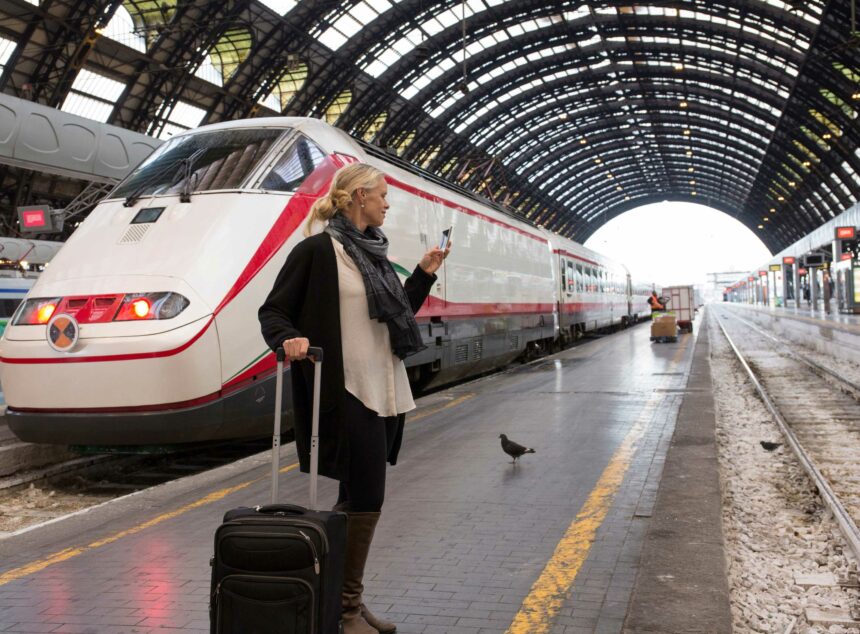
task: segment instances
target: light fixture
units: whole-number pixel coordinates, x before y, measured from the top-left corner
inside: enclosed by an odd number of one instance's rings
[[[689,183],[691,185],[695,185],[695,180],[693,179],[694,180],[690,180]]]
[[[688,105],[689,104],[685,101],[681,101],[679,105],[680,108],[686,108]]]
[[[580,139],[580,144],[584,144],[583,145],[587,143],[587,140],[585,138],[581,138],[583,139]]]
[[[561,113],[559,116],[560,119],[562,120],[566,120],[568,117],[567,113]]]
[[[822,136],[822,138],[827,140],[832,138],[832,135],[829,133],[824,133]]]
[[[692,167],[688,167],[688,172],[694,172],[694,167],[690,166]]]
[[[607,174],[607,178],[609,179],[613,179],[613,175],[610,173],[611,174]]]
[[[695,191],[691,191],[691,195],[694,196],[698,195],[697,194],[697,192]]]
[[[617,192],[618,191],[622,191],[623,190],[622,185],[621,187],[620,185],[616,187]]]
[[[802,164],[803,166],[808,168],[809,167],[811,166],[811,162],[809,161],[804,161]]]
[[[852,94],[851,98],[854,100],[860,100],[860,92],[856,92]]]
[[[693,154],[691,150],[689,150],[686,152],[686,156],[692,156],[692,154]]]
[[[603,161],[599,158],[597,158],[593,161],[597,164],[599,164]]]
[[[769,220],[769,218],[768,217],[764,217],[763,220],[764,222],[768,222]]]
[[[691,133],[692,132],[688,129],[685,129],[683,132],[683,133],[685,136],[689,136]]]
[[[776,213],[776,208],[771,208],[769,209],[770,213]]]
[[[684,64],[682,63],[676,63],[674,67],[676,71],[680,71],[684,70]]]
[[[764,227],[764,225],[760,224],[759,226],[758,224],[758,229],[763,229]]]
[[[624,200],[626,201],[630,199],[630,197],[629,196],[625,196]]]
[[[796,182],[794,181],[790,181],[789,184],[789,186],[794,187],[796,187]]]
[[[781,202],[785,200],[783,196],[779,196],[777,200]]]

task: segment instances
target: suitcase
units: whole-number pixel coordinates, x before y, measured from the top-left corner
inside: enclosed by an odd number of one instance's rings
[[[317,499],[319,414],[322,350],[313,347],[308,350],[315,364],[311,449],[310,510],[293,504],[277,504],[283,373],[285,353],[282,347],[277,352],[276,398],[272,456],[272,504],[252,508],[240,507],[227,512],[215,534],[210,595],[210,630],[212,634],[338,634],[341,630],[341,591],[345,558],[347,517],[345,513],[317,510]]]

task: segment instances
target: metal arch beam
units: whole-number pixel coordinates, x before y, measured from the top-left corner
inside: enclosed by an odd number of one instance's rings
[[[576,208],[581,211],[570,215],[588,220],[589,213],[587,209],[595,203],[601,203],[607,198],[625,195],[625,189],[633,183],[649,182],[635,166],[625,165],[613,171],[613,178],[609,181],[604,173],[577,174],[577,186],[575,190],[568,187],[564,181],[556,188],[571,192],[568,196],[560,195],[558,199],[567,208]],[[665,193],[674,193],[680,195],[691,195],[690,191],[705,192],[742,206],[744,196],[735,192],[723,190],[721,182],[721,172],[711,167],[705,167],[696,174],[696,183],[694,187],[686,183],[685,173],[667,170],[667,179],[659,189]]]
[[[582,34],[578,31],[561,31],[556,24],[554,27],[530,32],[483,51],[470,58],[470,74],[473,78],[478,75],[479,70],[484,72],[499,67],[512,60],[525,57],[520,51],[526,51],[539,35],[547,44],[544,48],[549,48],[553,46],[578,44],[577,37]],[[625,42],[611,42],[603,46],[591,45],[580,51],[589,55],[593,53],[599,56],[605,53],[620,53],[629,58],[642,54],[664,53],[668,58],[677,51],[651,43],[640,42],[633,46]],[[441,101],[451,92],[449,88],[460,80],[459,68],[454,67],[442,74],[421,90],[414,99],[429,106]],[[732,66],[740,64],[745,68],[753,68],[760,75],[777,83],[784,76],[776,67],[764,63],[757,59],[735,54],[730,62]],[[758,51],[767,51],[766,39],[746,34],[738,44],[752,44]],[[696,58],[728,62],[730,57],[726,49],[710,51],[708,55],[698,54]],[[558,32],[570,35],[567,39],[552,40],[553,35]],[[654,34],[650,31],[635,31],[636,36],[649,36]],[[400,83],[405,83],[413,78],[408,73]],[[798,54],[792,60],[800,63],[802,57]],[[628,31],[623,33],[630,38],[634,35]]]
[[[565,121],[557,120],[541,127],[531,128],[534,132],[534,137],[541,140],[540,146],[545,147],[547,151],[571,153],[575,150],[588,151],[594,148],[594,141],[604,136],[618,137],[632,142],[639,141],[631,135],[629,130],[621,127],[618,123],[626,123],[630,115],[623,113],[617,113],[577,128],[570,129],[562,134],[552,135],[551,131],[555,129],[566,129]],[[713,116],[723,113],[712,107],[699,105],[687,109],[700,115],[700,118],[688,119],[686,115],[680,113],[670,118],[666,115],[655,122],[650,122],[650,128],[659,129],[661,123],[683,124],[688,123],[699,130],[703,129],[702,122],[708,120],[703,117]],[[696,136],[675,135],[659,141],[673,140],[680,146],[696,146]],[[516,170],[522,168],[528,159],[533,158],[537,152],[529,152],[510,159],[509,166]],[[755,147],[757,139],[763,153],[766,145],[757,136],[749,136],[749,143]],[[561,148],[557,147],[561,140],[568,143]],[[523,129],[529,129],[529,122],[523,122]],[[524,141],[517,146],[518,150],[526,146]],[[742,127],[743,130],[756,130],[752,127]],[[580,143],[582,139],[590,140],[585,144]],[[754,160],[760,160],[760,157],[750,157]],[[549,137],[546,141],[542,140],[545,135]],[[739,138],[745,138],[739,134]],[[507,158],[503,154],[501,158]]]
[[[451,92],[450,87],[456,83],[458,73],[456,68],[450,70],[442,76],[423,89],[413,100],[419,103],[425,102],[424,107],[428,109],[432,107],[436,102],[440,101]],[[513,48],[521,48],[517,43],[524,38],[527,44],[530,37],[526,35],[492,48],[478,56],[478,60],[484,59],[489,55],[504,59],[504,53]],[[745,35],[741,38],[744,44],[754,45],[758,50],[770,52],[775,46],[773,43],[758,36]],[[616,50],[629,53],[629,48],[624,43],[620,43],[614,46],[594,47],[594,52],[599,53],[606,51]],[[737,35],[736,30],[724,27],[725,35]],[[475,99],[475,95],[470,94],[468,99],[459,100],[464,103]],[[800,63],[802,57],[798,54],[792,58],[795,62]],[[599,24],[603,26],[608,22],[611,26],[614,22],[609,20],[605,20]],[[532,65],[524,66],[527,73]],[[445,113],[446,118],[450,118],[450,112]],[[475,34],[473,39],[477,39],[479,34]],[[546,30],[540,30],[535,33],[541,33]],[[400,63],[405,64],[406,57]],[[432,97],[433,100],[428,101],[427,97]],[[787,55],[783,60],[790,59]],[[482,91],[482,97],[487,91]],[[509,80],[507,76],[502,79]],[[431,45],[435,40],[430,40]],[[654,22],[662,25],[663,23]],[[447,33],[446,30],[441,33]],[[436,38],[441,37],[438,34]],[[390,75],[387,72],[385,76]],[[527,16],[530,18],[534,16]],[[448,88],[447,92],[444,90]]]
[[[583,243],[603,224],[622,214],[644,205],[666,201],[675,202],[688,202],[699,203],[700,201],[685,197],[673,197],[656,194],[642,195],[634,200],[631,196],[631,201],[623,201],[606,210],[603,215],[603,220],[599,225],[595,223],[584,225],[573,235],[573,239]],[[738,220],[759,238],[772,253],[778,252],[782,247],[782,242],[768,231],[755,231],[755,227],[751,227],[741,219],[737,217],[732,209],[721,205],[716,201],[707,203],[711,206]]]
[[[503,140],[507,141],[509,132],[514,129],[521,129],[524,123],[519,117],[520,108],[510,108],[497,119],[492,122],[492,134],[479,142],[482,147],[491,148]],[[531,110],[527,113],[534,119],[545,113],[549,113],[557,111],[568,113],[568,107],[573,105],[581,99],[578,95],[552,102],[540,108]],[[693,94],[688,91],[695,90],[697,94],[706,96],[721,94],[703,89],[709,84],[696,83],[695,88],[692,84],[687,90],[688,94]],[[747,66],[742,64],[738,67],[750,70]],[[759,77],[771,78],[756,72]],[[499,125],[500,120],[505,120],[505,124]],[[673,86],[675,84],[665,84]]]
[[[114,108],[114,118],[110,122],[135,130],[146,130],[155,136],[161,131],[154,126],[163,126],[164,121],[182,95],[190,78],[223,32],[223,28],[210,28],[215,22],[220,25],[240,16],[251,0],[238,0],[228,3],[209,3],[202,5],[195,3],[178,3],[172,20],[151,46],[148,52],[154,62],[161,65],[164,71],[157,73],[147,73],[147,64],[142,63],[117,103],[122,107]],[[124,119],[122,113],[128,110],[134,113],[129,119]]]
[[[338,52],[351,59],[359,59],[373,51],[374,47],[380,48],[386,44],[379,44],[378,33],[386,34],[385,43],[394,42],[415,25],[418,16],[433,17],[460,4],[460,0],[447,0],[433,3],[428,9],[426,0],[405,0],[396,4],[399,11],[389,11],[369,25],[348,41]],[[526,14],[531,18],[555,17],[571,7],[568,3],[561,1],[550,2],[533,0],[516,0],[498,5],[467,18],[468,29],[476,38],[483,33],[482,27],[497,25],[519,14]],[[710,2],[713,14],[733,10],[740,14],[753,15],[768,18],[787,27],[802,32],[810,27],[799,16],[787,15],[783,11],[763,3],[752,7],[740,0],[727,0],[720,2]],[[705,24],[684,17],[671,20],[660,16],[638,15],[634,16],[593,14],[588,19],[589,24],[609,25],[631,23],[641,23],[649,20],[676,28],[678,20],[688,24]],[[460,37],[459,26],[452,26],[438,34],[423,44],[430,46],[448,41],[457,41]],[[403,56],[397,67],[401,69],[415,68],[415,55],[412,51]],[[621,0],[614,2],[603,2],[603,6],[630,7],[628,2]],[[723,26],[709,21],[708,28],[720,28]],[[440,34],[447,34],[444,39]]]
[[[481,104],[506,95],[512,85],[532,79],[537,80],[563,71],[577,69],[561,63],[557,57],[543,59],[541,64],[534,64],[494,80],[470,93],[469,103],[464,103],[459,107],[453,106],[443,113],[444,118],[452,125],[460,124],[466,126],[462,132],[467,137],[477,129],[484,128],[498,116],[498,111],[534,98],[538,94],[545,94],[557,87],[570,88],[583,85],[584,81],[571,81],[572,77],[561,77],[524,91],[481,115],[469,121]],[[616,85],[595,86],[595,90],[614,96],[626,88],[631,89],[634,81],[626,82],[621,68],[611,64],[600,69],[601,73],[593,73],[600,80],[611,74],[620,76]],[[636,79],[652,81],[655,88],[674,85],[678,76],[661,67],[650,68]],[[703,86],[720,86],[728,90],[737,89],[725,78],[690,72],[683,78],[688,82],[695,82]],[[751,84],[745,94],[767,103],[778,111],[783,104],[774,94]],[[652,95],[649,90],[648,98],[660,98],[656,93]],[[738,102],[744,101],[739,97]]]
[[[256,115],[259,109],[257,101],[270,93],[273,85],[279,80],[292,56],[299,56],[309,67],[309,79],[325,62],[326,53],[309,33],[325,12],[338,4],[337,0],[303,0],[285,16],[278,16],[268,7],[255,3],[250,4],[251,23],[260,32],[248,57],[239,67],[226,88],[228,94],[217,100],[210,109],[207,121],[226,120]],[[292,114],[304,114],[299,107]]]
[[[462,131],[462,135],[468,137],[469,133],[482,128],[491,128],[494,124],[494,118],[501,109],[513,109],[523,104],[534,103],[542,99],[546,99],[548,94],[566,89],[570,91],[579,86],[563,78],[523,92],[512,99],[505,101],[503,105],[483,115],[477,120],[469,124],[469,127]],[[609,90],[600,85],[585,94],[605,94],[610,93],[614,98],[616,89],[620,90],[625,86],[621,83]],[[435,138],[416,138],[416,142],[428,145],[435,143]],[[748,105],[739,100],[736,106],[740,109],[747,109]],[[658,120],[665,115],[650,115],[652,120]],[[448,156],[440,156],[436,162],[443,162]],[[570,97],[571,100],[582,96],[581,93]],[[759,94],[754,97],[767,97],[767,95]],[[762,112],[760,116],[767,117],[767,113]],[[583,83],[583,87],[591,84]],[[520,125],[524,126],[528,124],[524,122]],[[648,112],[644,116],[648,118]]]
[[[122,0],[76,0],[68,3],[45,3],[45,7],[24,5],[33,16],[24,34],[27,40],[18,42],[15,55],[7,62],[7,76],[18,74],[28,77],[27,82],[32,88],[27,97],[37,102],[53,107],[59,107],[63,102],[78,72],[92,51],[100,36],[96,29],[107,25]],[[42,54],[32,59],[37,60],[34,68],[26,70],[22,68],[23,53],[29,45],[42,49]],[[41,27],[47,42],[43,45],[33,42]]]

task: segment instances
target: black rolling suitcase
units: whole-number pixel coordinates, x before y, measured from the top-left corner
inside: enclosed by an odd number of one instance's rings
[[[266,506],[236,508],[227,512],[215,535],[210,601],[211,634],[338,634],[341,630],[341,597],[345,552],[347,520],[345,513],[314,510],[288,504],[277,504],[284,350],[277,350],[276,408],[273,440],[272,503]],[[317,508],[318,446],[319,413],[322,349],[309,348],[315,366],[311,452],[310,507]]]

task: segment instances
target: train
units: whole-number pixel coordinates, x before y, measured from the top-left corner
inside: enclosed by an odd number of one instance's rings
[[[557,350],[588,331],[632,324],[649,313],[646,300],[651,287],[634,283],[625,266],[531,223],[503,207],[418,168],[317,119],[284,117],[222,122],[179,134],[162,145],[100,202],[68,240],[15,313],[0,340],[0,375],[7,402],[7,422],[23,441],[93,447],[142,448],[263,436],[271,432],[276,360],[262,339],[256,316],[290,250],[303,238],[302,228],[312,203],[327,191],[335,170],[357,160],[376,166],[386,174],[391,208],[383,228],[390,240],[389,259],[404,279],[446,228],[452,227],[453,249],[417,319],[428,348],[405,360],[412,384],[431,388],[492,370],[518,359]],[[283,405],[289,417],[289,395]]]
[[[61,242],[2,237],[0,241],[0,336],[41,272],[63,245]]]

